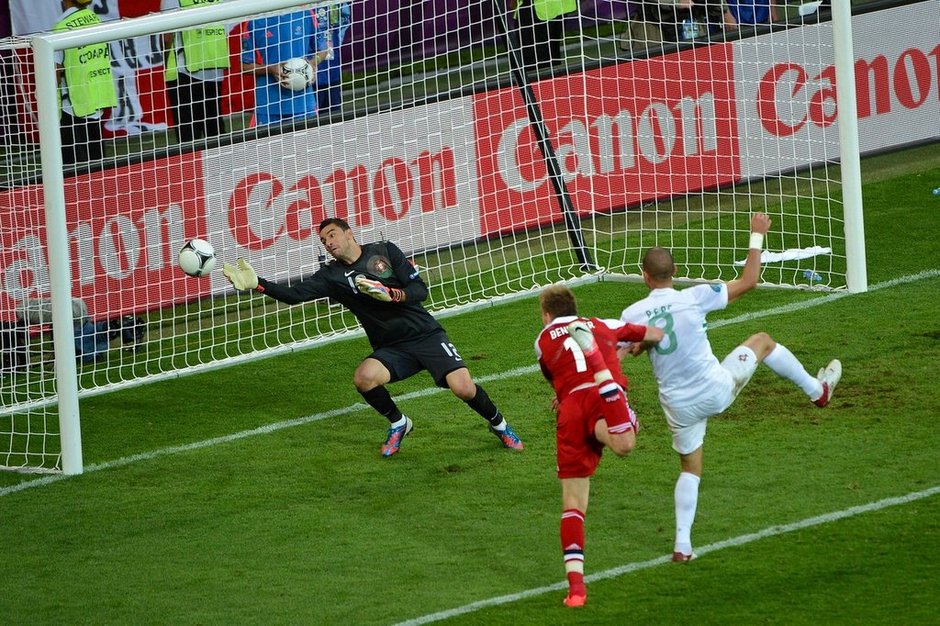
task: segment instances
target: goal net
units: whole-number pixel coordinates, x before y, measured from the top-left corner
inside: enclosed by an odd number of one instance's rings
[[[351,225],[359,242],[393,240],[420,269],[431,290],[426,306],[434,312],[454,312],[528,294],[549,282],[638,277],[641,254],[652,245],[671,248],[683,279],[730,280],[747,254],[749,213],[764,210],[774,219],[762,279],[767,284],[814,289],[845,289],[850,272],[841,177],[832,25],[827,14],[800,16],[798,7],[782,4],[776,24],[724,28],[703,17],[691,27],[658,14],[636,15],[636,3],[560,3],[562,14],[539,16],[528,1],[514,12],[503,1],[458,3],[270,2],[262,14],[251,0],[202,3],[135,18],[118,13],[133,2],[89,4],[94,19],[75,27],[55,11],[39,32],[64,27],[62,35],[25,35],[7,43],[1,60],[4,145],[0,197],[0,306],[4,327],[0,466],[76,473],[59,428],[77,423],[77,400],[63,407],[63,392],[80,398],[253,359],[357,334],[356,320],[326,300],[288,307],[256,294],[236,294],[218,268],[243,256],[267,280],[294,283],[330,261],[318,238],[318,223],[339,216]],[[213,244],[220,266],[204,278],[187,277],[177,266],[177,252],[192,237]],[[295,91],[282,85],[281,66],[295,56],[319,61],[310,84]],[[883,54],[898,57],[916,34],[904,22]],[[110,71],[112,90],[99,79]]]

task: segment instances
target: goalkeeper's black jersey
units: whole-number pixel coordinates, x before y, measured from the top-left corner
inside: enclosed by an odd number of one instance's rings
[[[416,268],[408,261],[400,249],[390,241],[362,245],[360,258],[348,266],[337,260],[328,263],[311,276],[292,286],[285,286],[259,279],[259,284],[265,294],[287,304],[294,304],[325,297],[348,308],[360,322],[373,348],[405,343],[442,330],[441,326],[420,303],[428,296],[428,291]],[[381,282],[385,285],[403,290],[406,294],[406,300],[400,303],[379,301],[357,290],[354,279],[360,274]]]

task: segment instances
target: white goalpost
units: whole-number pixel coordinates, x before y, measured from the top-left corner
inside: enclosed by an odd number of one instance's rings
[[[837,91],[837,105],[839,113],[840,153],[842,168],[841,179],[845,209],[846,284],[849,291],[855,293],[867,291],[867,273],[865,245],[858,130],[857,121],[857,96],[855,86],[855,68],[852,30],[851,7],[847,2],[835,2],[833,19],[833,33]]]
[[[319,242],[317,225],[329,216],[348,220],[360,242],[391,239],[416,263],[430,289],[427,308],[443,316],[530,295],[549,282],[635,279],[643,252],[653,244],[671,248],[685,280],[733,279],[746,255],[749,214],[761,210],[773,217],[762,281],[767,286],[856,292],[867,290],[859,154],[923,140],[915,122],[937,112],[918,90],[881,97],[880,89],[923,75],[906,70],[928,59],[930,1],[897,6],[896,38],[875,51],[852,43],[853,28],[867,35],[889,22],[874,14],[852,15],[846,3],[835,2],[832,13],[799,17],[797,5],[780,4],[791,17],[771,25],[704,32],[689,40],[665,41],[666,25],[647,18],[646,34],[660,28],[659,41],[632,46],[623,39],[636,15],[574,11],[532,28],[501,1],[408,5],[378,16],[370,2],[271,0],[261,14],[254,0],[226,1],[21,38],[6,44],[17,53],[0,59],[15,102],[0,118],[9,138],[0,172],[0,311],[4,334],[0,429],[0,468],[80,474],[83,465],[79,409],[83,398],[339,340],[360,332],[352,316],[325,300],[288,308],[260,295],[237,294],[221,274],[221,264],[245,256],[266,279],[289,284],[315,272],[329,258]],[[87,147],[63,144],[61,91],[63,50],[93,50],[108,43],[118,103],[92,122],[102,128],[101,157],[70,161],[62,156]],[[267,70],[301,51],[323,63],[310,90],[282,92]],[[201,279],[185,276],[176,264],[178,250],[193,237],[213,243],[220,267]],[[168,81],[165,62],[171,57],[199,65]],[[196,48],[190,31],[206,40],[225,29],[225,47]],[[267,44],[292,32],[303,42]],[[118,57],[130,49],[139,55],[134,64]],[[889,107],[906,98],[918,101],[916,107]]]

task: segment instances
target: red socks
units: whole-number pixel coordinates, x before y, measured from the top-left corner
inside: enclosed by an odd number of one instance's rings
[[[583,578],[583,563],[584,559],[583,550],[585,534],[584,529],[584,514],[576,509],[565,509],[562,514],[560,532],[563,553],[566,573],[571,594],[586,595],[586,589]]]

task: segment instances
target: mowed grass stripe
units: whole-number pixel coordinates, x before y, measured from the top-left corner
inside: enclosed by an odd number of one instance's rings
[[[928,489],[852,507],[842,510],[808,518],[787,524],[771,526],[756,532],[746,534],[695,548],[696,554],[700,556],[708,553],[739,546],[763,539],[777,536],[895,506],[903,505],[939,494],[940,486],[935,486]],[[459,607],[419,617],[396,624],[395,626],[417,626],[461,616],[475,611],[567,589],[567,581],[562,581],[554,584],[482,600]],[[628,564],[585,576],[585,582],[591,582],[613,578],[626,574],[666,564],[671,562],[671,554],[652,559]]]

